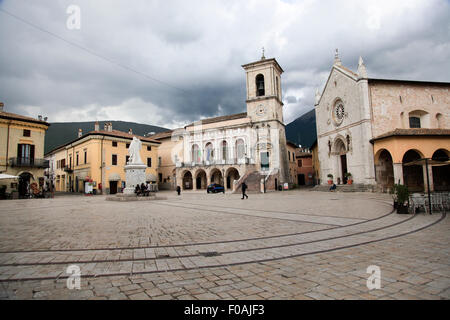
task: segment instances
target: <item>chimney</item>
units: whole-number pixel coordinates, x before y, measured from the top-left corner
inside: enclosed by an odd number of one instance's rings
[[[42,115],[38,115],[38,120],[41,121],[42,121]]]
[[[80,127],[78,130],[78,137],[80,137],[84,134],[82,134],[82,130]]]
[[[47,122],[48,118],[49,117],[44,117],[44,121]]]
[[[108,123],[104,123],[104,131],[108,131]]]
[[[108,132],[112,132],[112,123],[111,121],[108,125]]]
[[[4,103],[2,102],[0,102],[0,111],[3,111],[4,107]]]
[[[132,135],[133,134],[132,129],[131,127],[128,132],[128,134]]]
[[[94,127],[94,131],[99,131],[99,123],[100,122],[96,121]]]

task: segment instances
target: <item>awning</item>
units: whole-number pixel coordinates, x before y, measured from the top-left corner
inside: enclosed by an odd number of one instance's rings
[[[147,174],[146,177],[146,181],[152,182],[156,182],[157,180],[156,176],[153,174]]]
[[[421,165],[425,165],[427,163],[432,166],[441,166],[450,165],[450,160],[442,161],[430,159],[420,159],[418,160],[417,160],[402,164],[405,166]]]
[[[6,174],[0,174],[0,179],[17,179],[20,177],[11,175]]]
[[[109,175],[109,181],[120,181],[121,179],[121,178],[120,174],[116,173],[113,173]]]

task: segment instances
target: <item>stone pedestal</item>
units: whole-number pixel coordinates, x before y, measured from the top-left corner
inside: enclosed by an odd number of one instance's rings
[[[124,167],[125,172],[126,176],[126,187],[123,192],[125,194],[134,194],[135,187],[139,184],[146,183],[146,173],[145,173],[147,166],[144,164],[129,164]]]

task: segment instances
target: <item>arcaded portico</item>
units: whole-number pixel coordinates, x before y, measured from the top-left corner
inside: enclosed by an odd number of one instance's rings
[[[182,190],[206,190],[207,186],[212,183],[217,183],[223,185],[226,190],[233,191],[235,190],[237,181],[244,175],[247,169],[245,165],[238,165],[234,166],[230,165],[218,166],[214,166],[185,168],[182,170],[178,170],[177,181],[182,181]]]
[[[407,185],[410,191],[427,191],[427,169],[425,164],[419,165],[405,166],[405,164],[422,159],[427,159],[444,162],[449,160],[450,152],[450,130],[438,129],[400,129],[386,134],[372,140],[374,147],[376,175],[378,184],[385,188],[392,188],[394,183],[398,183]],[[450,190],[450,164],[439,163],[437,164],[431,161],[428,165],[428,175],[430,187],[430,191],[446,191]]]

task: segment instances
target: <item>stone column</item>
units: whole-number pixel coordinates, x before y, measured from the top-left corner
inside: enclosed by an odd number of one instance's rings
[[[394,184],[404,184],[403,173],[403,164],[401,163],[395,163],[393,164],[394,178]]]

